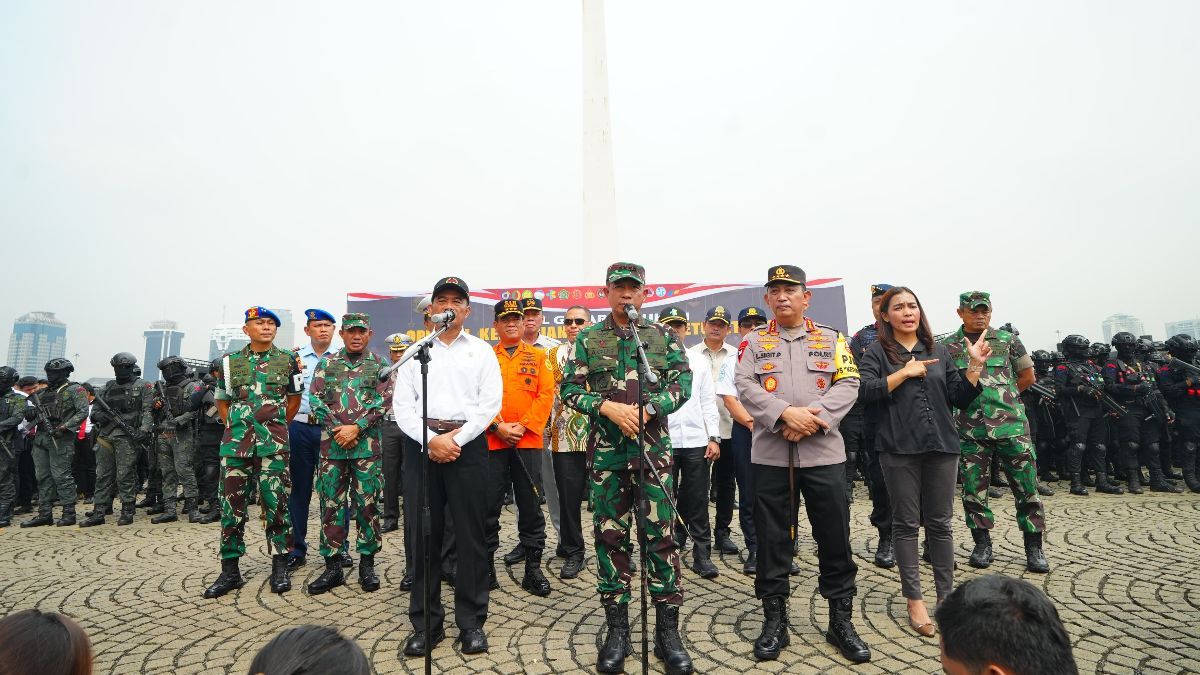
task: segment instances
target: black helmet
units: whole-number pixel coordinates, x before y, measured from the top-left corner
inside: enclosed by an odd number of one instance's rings
[[[222,368],[222,359],[218,358],[210,361],[208,367],[208,372],[210,373],[215,371],[220,372]]]
[[[1196,353],[1198,346],[1194,339],[1190,335],[1184,334],[1178,334],[1165,341],[1164,345],[1167,350],[1173,357],[1188,360]]]
[[[1089,354],[1092,358],[1099,359],[1107,359],[1110,353],[1110,346],[1102,342],[1091,343],[1089,350]]]
[[[1137,344],[1138,339],[1131,332],[1121,331],[1112,336],[1111,344],[1115,347],[1128,346],[1132,346]]]
[[[74,367],[70,360],[60,357],[52,359],[45,364],[44,369],[48,374],[51,371],[61,372],[62,371],[69,373],[74,371]]]
[[[179,368],[186,370],[187,366],[186,362],[179,356],[168,356],[158,361],[157,366],[160,371],[164,371],[175,368]]]
[[[19,373],[13,368],[9,366],[0,367],[0,383],[3,383],[4,387],[9,388],[19,379]]]
[[[1051,353],[1045,350],[1039,350],[1032,351],[1031,357],[1034,362],[1050,362],[1052,359]]]
[[[110,365],[115,368],[128,368],[137,364],[137,358],[132,354],[128,352],[120,352],[113,356],[110,361]]]
[[[1019,336],[1019,331],[1012,326],[1011,321],[1000,326],[999,330],[1000,330]]]
[[[1065,360],[1065,356],[1059,351],[1055,350],[1056,351],[1051,352],[1051,359],[1053,363],[1059,363]]]
[[[1148,354],[1154,350],[1154,343],[1150,340],[1143,338],[1139,338],[1136,342],[1135,352],[1139,354]]]
[[[1086,349],[1090,343],[1085,337],[1076,334],[1072,334],[1063,339],[1062,344],[1063,347],[1074,347]]]

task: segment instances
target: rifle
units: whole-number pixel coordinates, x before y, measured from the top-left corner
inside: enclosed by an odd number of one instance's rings
[[[1194,376],[1200,376],[1200,367],[1192,363],[1172,357],[1168,357],[1166,361],[1167,365],[1189,372]]]
[[[115,412],[107,402],[98,393],[93,400],[96,405],[97,403],[127,436],[137,449],[147,449],[145,441],[139,441],[140,435],[134,430],[129,425],[119,414]]]
[[[1078,377],[1082,384],[1098,396],[1095,397],[1108,412],[1119,418],[1128,412],[1121,404],[1105,392],[1102,387],[1091,382],[1091,380],[1085,377]]]
[[[164,387],[162,385],[162,380],[155,381],[155,391],[156,395],[162,402],[162,411],[165,415],[164,419],[160,420],[161,425],[158,431],[167,430],[174,430],[176,425],[174,412],[171,408],[169,398],[166,396]]]
[[[40,397],[41,390],[30,395],[29,400],[32,404],[37,417],[37,423],[39,427],[44,427],[45,433],[52,434],[54,430],[54,426],[45,410],[44,406],[41,402]]]
[[[1040,396],[1043,403],[1049,405],[1057,405],[1057,397],[1054,391],[1048,387],[1037,382],[1035,382],[1029,385],[1028,389]]]

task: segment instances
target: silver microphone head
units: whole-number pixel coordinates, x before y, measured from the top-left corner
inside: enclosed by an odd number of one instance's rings
[[[632,321],[637,321],[640,315],[636,307],[631,304],[626,304],[624,307],[627,318]]]

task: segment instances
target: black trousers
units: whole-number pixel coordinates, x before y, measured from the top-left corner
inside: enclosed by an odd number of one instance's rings
[[[890,531],[892,526],[892,513],[887,486],[884,479],[878,456],[874,447],[874,423],[868,423],[865,415],[849,416],[843,418],[840,428],[848,455],[852,452],[858,455],[860,465],[866,468],[864,477],[872,503],[872,508],[869,518],[872,525],[881,530]]]
[[[96,479],[96,462],[94,450],[94,433],[82,439],[76,438],[75,443],[75,452],[72,464],[72,471],[75,478],[78,491],[86,497],[90,497],[94,495]]]
[[[512,485],[517,512],[518,537],[521,545],[527,549],[542,550],[545,545],[545,518],[534,490],[538,482],[539,473],[535,473],[535,466],[539,466],[544,450],[540,448],[520,449],[508,448],[488,451],[488,509],[486,523],[486,547],[489,557],[493,556],[499,547],[500,515],[503,508],[503,499],[509,485]]]
[[[30,449],[31,441],[27,436],[14,440],[13,447],[17,455],[17,469],[16,474],[17,488],[16,506],[30,507],[34,496],[38,494],[35,468]]]
[[[414,584],[409,599],[408,617],[415,629],[423,629],[423,597],[428,601],[430,626],[435,631],[444,625],[445,610],[441,601],[441,581],[436,557],[431,558],[429,580],[424,575],[425,538],[422,534],[422,502],[427,490],[430,509],[428,546],[434,553],[442,550],[445,528],[445,515],[447,511],[453,515],[457,555],[455,594],[455,623],[461,629],[482,628],[487,618],[489,590],[485,529],[488,505],[488,492],[480,487],[488,485],[488,450],[485,438],[481,435],[464,445],[458,460],[444,464],[428,462],[428,482],[423,482],[423,464],[426,460],[419,442],[404,438],[405,463],[411,470],[404,472],[404,501],[406,522],[412,523]]]
[[[750,552],[757,550],[757,534],[754,518],[754,506],[755,496],[753,464],[751,462],[752,432],[740,424],[735,423],[729,445],[731,457],[734,461],[737,488],[739,525],[742,532],[745,545]]]
[[[196,463],[198,476],[198,490],[200,498],[205,500],[216,508],[218,496],[218,486],[220,479],[220,467],[219,444],[203,443],[197,447],[197,459]]]
[[[1071,444],[1067,458],[1068,469],[1071,474],[1081,473],[1084,450],[1090,451],[1091,468],[1106,473],[1105,460],[1109,431],[1108,420],[1103,417],[1087,417],[1068,414],[1065,420]]]
[[[706,555],[711,554],[711,536],[708,517],[709,475],[709,462],[704,456],[707,447],[696,448],[674,448],[674,472],[676,476],[677,506],[691,536],[694,551]],[[681,526],[675,522],[675,530],[682,531]],[[683,540],[677,536],[676,541]]]
[[[395,422],[390,420],[385,420],[382,426],[382,438],[381,449],[382,455],[383,491],[382,517],[386,519],[399,520],[399,497],[401,493],[402,485],[403,447],[404,435]]]
[[[585,552],[582,525],[582,502],[587,479],[586,452],[554,452],[552,456],[554,479],[557,486],[560,518],[559,541],[560,552],[568,558],[578,555],[582,556]]]
[[[720,444],[721,454],[712,464],[711,479],[716,487],[716,507],[714,528],[716,533],[721,536],[729,536],[733,513],[733,508],[737,479],[737,460],[732,451],[732,439],[722,439]],[[735,427],[742,426],[735,423]]]
[[[818,586],[820,594],[828,600],[855,596],[857,567],[852,558],[849,537],[849,511],[846,499],[845,469],[844,462],[832,465],[793,469],[795,491],[790,502],[799,504],[802,494],[811,531],[818,548]],[[756,598],[785,597],[790,595],[789,570],[793,552],[793,543],[789,529],[797,513],[789,511],[789,468],[754,464],[755,491],[754,519],[758,534],[758,563],[755,581]]]

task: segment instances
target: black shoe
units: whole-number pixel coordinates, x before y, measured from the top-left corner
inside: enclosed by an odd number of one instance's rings
[[[414,579],[411,573],[406,571],[402,577],[398,588],[403,592],[410,592],[414,584]]]
[[[569,557],[564,565],[560,574],[560,578],[565,580],[578,578],[584,566],[584,557],[581,553]]]
[[[828,642],[839,649],[844,658],[856,663],[868,662],[872,656],[869,649],[857,634],[852,622],[852,598],[842,598],[829,601],[829,624],[826,636]]]
[[[346,549],[335,555],[340,559],[342,569],[352,569],[354,565],[353,559]]]
[[[1141,486],[1141,477],[1139,468],[1128,471],[1127,478],[1127,489],[1130,494],[1143,494],[1143,490]]]
[[[461,653],[466,654],[471,654],[484,653],[488,651],[488,645],[486,636],[482,628],[470,628],[462,630],[458,640],[461,644]]]
[[[879,540],[874,558],[874,564],[878,567],[885,569],[890,569],[896,566],[894,543],[890,530],[879,529]]]
[[[789,571],[789,576],[797,576],[801,574],[801,569],[796,561],[793,558],[790,562]]]
[[[289,554],[287,562],[287,567],[289,571],[294,570],[306,565],[306,555],[301,555]]]
[[[162,505],[161,515],[158,515],[150,519],[152,524],[160,524],[174,522],[178,520],[176,508],[176,504],[174,500],[169,500]]]
[[[1088,496],[1089,494],[1085,487],[1080,474],[1076,473],[1071,475],[1070,494],[1080,496]]]
[[[279,594],[289,591],[292,587],[289,571],[287,565],[289,554],[275,554],[272,559],[272,571],[269,584],[271,592]]]
[[[1036,490],[1040,496],[1054,496],[1056,491],[1044,482],[1038,481],[1036,484]]]
[[[523,545],[517,544],[509,553],[503,556],[502,560],[507,565],[512,565],[524,561],[526,558],[526,551]]]
[[[54,525],[54,520],[52,514],[40,514],[32,518],[19,523],[21,528],[28,528]]]
[[[712,562],[707,552],[699,551],[694,551],[691,569],[703,579],[712,579],[719,576],[719,570]]]
[[[606,617],[607,632],[605,640],[598,651],[596,670],[601,673],[623,673],[625,658],[632,652],[632,644],[630,639],[629,628],[628,605],[623,604],[604,605]]]
[[[489,559],[489,571],[488,575],[489,587],[489,591],[493,591],[500,590],[501,586],[498,580],[493,559]]]
[[[111,500],[109,503],[102,505],[94,505],[93,509],[85,512],[85,516],[89,518],[99,513],[101,515],[113,515],[114,512]]]
[[[525,549],[526,553],[524,577],[521,586],[535,596],[542,597],[548,596],[552,590],[549,582],[544,575],[540,566],[542,553],[542,549]]]
[[[430,639],[428,641],[424,632],[420,630],[415,631],[407,640],[403,652],[405,656],[414,657],[420,657],[425,656],[427,650],[431,650],[437,646],[445,637],[444,628],[436,628],[431,631]]]
[[[773,660],[777,659],[782,649],[790,644],[790,637],[788,628],[787,597],[769,597],[762,599],[764,620],[759,637],[753,643],[753,652],[756,659],[761,660]]]
[[[970,530],[975,544],[974,549],[969,558],[969,565],[975,568],[982,569],[988,568],[992,563],[994,558],[989,529],[975,528]]]
[[[228,558],[221,561],[222,571],[214,583],[204,591],[203,597],[207,599],[218,598],[233,590],[239,589],[245,585],[245,581],[239,570],[238,558]]]
[[[359,582],[360,586],[364,592],[374,592],[380,588],[380,580],[374,569],[374,554],[364,554],[360,556],[359,575]]]
[[[196,498],[185,498],[184,503],[184,512],[187,516],[189,523],[200,523],[202,517],[198,510]]]
[[[398,523],[397,519],[390,518],[386,518],[382,520],[380,531],[384,534],[398,530]]]
[[[454,572],[449,570],[442,570],[441,575],[442,581],[450,587],[454,589],[456,581],[456,576]]]
[[[1024,532],[1023,534],[1027,563],[1026,570],[1035,573],[1047,573],[1049,570],[1049,566],[1044,554],[1042,546],[1042,532]]]
[[[737,555],[741,550],[731,539],[728,534],[718,534],[715,538],[713,549],[717,553]]]
[[[1150,483],[1149,486],[1151,492],[1180,493],[1184,492],[1183,488],[1173,484],[1164,481],[1157,483]]]
[[[59,527],[76,525],[76,515],[73,505],[71,505],[72,510],[68,511],[64,511],[62,517],[55,522],[55,526]]]
[[[308,593],[311,595],[318,595],[329,591],[336,587],[341,586],[345,584],[345,577],[339,560],[336,555],[325,558],[326,568],[313,583],[308,585]],[[288,563],[296,557],[294,556],[289,556]]]
[[[117,526],[125,526],[133,524],[135,513],[135,505],[132,503],[122,503],[120,515],[117,522]]]
[[[196,522],[200,524],[209,524],[215,522],[219,522],[221,517],[221,510],[219,506],[214,506]]]
[[[681,675],[694,672],[693,664],[679,634],[678,626],[679,606],[659,603],[655,605],[656,615],[656,621],[654,637],[654,655],[664,662],[664,670],[669,675]]]
[[[924,562],[928,564],[932,564],[929,552],[928,545],[928,540],[926,539],[922,541],[921,547],[922,551],[921,558]]]
[[[750,576],[756,575],[757,565],[756,549],[748,549],[747,557],[743,565],[743,574]]]
[[[150,515],[155,515],[164,513],[166,509],[166,506],[161,497],[156,497],[153,503],[146,508],[146,513]]]
[[[1117,495],[1124,494],[1124,490],[1118,486],[1111,483],[1107,480],[1107,476],[1097,476],[1096,489],[1100,493]]]

